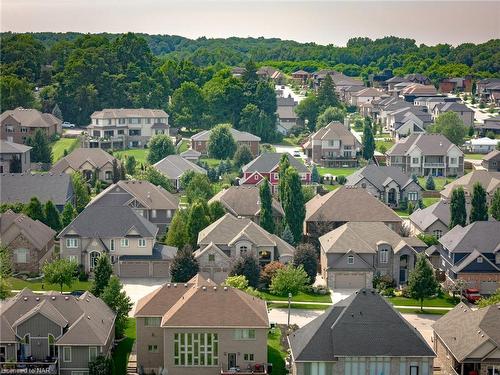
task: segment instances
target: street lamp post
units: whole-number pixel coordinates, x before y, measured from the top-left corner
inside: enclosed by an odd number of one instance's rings
[[[288,314],[287,327],[289,330],[290,324],[290,317],[291,303],[292,293],[289,293],[288,296]]]

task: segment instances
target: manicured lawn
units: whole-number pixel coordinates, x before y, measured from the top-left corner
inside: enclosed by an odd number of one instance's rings
[[[59,285],[49,284],[44,282],[43,279],[34,281],[30,281],[24,280],[17,278],[9,278],[8,282],[11,286],[11,290],[21,290],[24,288],[28,288],[33,291],[45,291],[54,290],[59,291],[60,289]],[[91,283],[89,280],[84,282],[80,281],[75,281],[70,288],[63,286],[63,292],[69,292],[77,290],[86,290],[90,289]]]
[[[341,187],[343,185],[338,184],[334,185],[327,184],[323,184],[322,186],[325,190],[330,191],[336,190],[337,189]]]
[[[394,210],[394,211],[398,216],[403,217],[405,218],[409,216],[408,212],[407,211],[399,210]]]
[[[442,309],[438,309],[426,310],[424,306],[424,310],[422,312],[419,308],[417,309],[410,309],[402,308],[404,309],[399,308],[395,309],[397,310],[401,313],[412,314],[416,314],[435,315],[444,315],[450,311],[448,310]]]
[[[330,294],[323,295],[315,294],[304,293],[300,292],[295,296],[292,297],[292,301],[299,302],[315,302],[330,303],[331,299]],[[278,296],[271,294],[267,292],[260,292],[263,299],[270,301],[288,301],[288,297]]]
[[[435,186],[435,191],[441,191],[446,184],[451,182],[456,179],[453,177],[433,177],[434,182]],[[421,185],[423,189],[425,189],[427,177],[418,177],[419,184]]]
[[[347,177],[353,173],[358,169],[356,168],[335,168],[317,167],[318,173],[319,171],[320,176],[322,176],[326,174],[330,174],[336,176],[343,175]]]
[[[57,162],[58,160],[62,158],[64,154],[64,152],[65,148],[69,154],[72,150],[73,150],[79,146],[79,140],[76,138],[60,138],[60,139],[52,144],[52,159],[53,163]]]
[[[464,159],[465,159],[482,160],[485,155],[486,154],[464,154]]]
[[[286,374],[285,361],[286,356],[286,352],[282,349],[280,341],[281,339],[281,332],[279,328],[274,328],[269,331],[268,338],[268,361],[273,364],[273,375],[282,375]]]
[[[179,154],[187,150],[188,150],[189,146],[189,141],[186,140],[182,140],[177,150],[178,155]]]
[[[211,168],[216,168],[221,162],[221,160],[210,158],[201,158],[200,161],[201,161],[208,164],[207,165]]]
[[[439,297],[428,299],[424,299],[424,307],[453,307],[459,302],[458,298],[454,299],[450,296],[442,296],[444,297]],[[403,297],[390,297],[386,299],[390,302],[396,306],[420,306],[420,301],[414,299]]]
[[[377,140],[375,141],[376,149],[377,151],[381,152],[381,149],[382,145],[386,147],[385,148],[386,151],[390,149],[394,144],[394,140],[390,139],[392,140]]]
[[[125,338],[118,344],[112,356],[114,364],[114,374],[118,375],[127,373],[127,368],[128,358],[132,350],[133,344],[136,338],[136,324],[135,319],[129,317],[128,322],[128,326],[125,331]]]
[[[424,207],[428,207],[437,202],[441,199],[439,198],[428,197],[426,198],[422,198],[423,204],[426,206]]]
[[[331,306],[332,305],[320,304],[305,304],[291,303],[290,306],[291,309],[295,309],[316,310],[325,310]],[[269,309],[277,308],[286,309],[288,308],[288,303],[268,303],[268,305],[267,305]]]
[[[146,163],[147,160],[147,156],[149,151],[146,149],[125,149],[127,150],[123,150],[114,152],[114,155],[121,158],[121,157],[125,155],[130,156],[134,156],[134,157],[138,163]]]

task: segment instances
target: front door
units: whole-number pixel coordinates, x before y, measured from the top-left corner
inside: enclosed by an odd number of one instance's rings
[[[236,363],[236,353],[228,353],[228,370],[237,366]]]

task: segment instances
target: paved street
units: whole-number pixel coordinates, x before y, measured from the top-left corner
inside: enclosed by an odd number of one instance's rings
[[[283,86],[281,85],[275,85],[275,89],[283,91],[283,97],[286,97],[291,96],[295,101],[299,103],[304,99],[305,99],[305,96],[300,94],[296,94],[295,91],[294,93],[290,86],[285,86],[282,88]]]

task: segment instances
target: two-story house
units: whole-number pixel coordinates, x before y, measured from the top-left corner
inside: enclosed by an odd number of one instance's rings
[[[169,134],[169,125],[168,120],[169,116],[164,110],[157,109],[131,108],[127,109],[122,108],[120,109],[105,109],[94,112],[91,116],[91,124],[87,126],[86,134],[82,139],[82,147],[89,148],[117,149],[130,148],[144,148],[147,144],[152,136],[159,134]]]
[[[273,194],[277,192],[279,181],[279,165],[282,155],[286,155],[289,161],[290,166],[296,169],[300,176],[302,184],[306,185],[311,183],[311,172],[304,164],[296,159],[288,153],[262,153],[258,157],[242,167],[243,176],[240,180],[240,185],[258,185],[267,179],[271,185],[271,190]]]
[[[32,148],[24,145],[6,141],[0,139],[0,173],[23,173],[29,171],[31,167],[31,163],[30,152]]]
[[[387,165],[400,168],[402,172],[419,176],[462,176],[464,172],[464,154],[457,146],[452,143],[444,136],[440,134],[413,134],[408,137],[401,139],[388,150],[386,154],[386,161]]]
[[[398,207],[403,200],[416,204],[422,197],[422,187],[407,174],[403,173],[399,168],[388,166],[378,166],[373,164],[369,164],[361,169],[356,171],[351,175],[347,177],[347,181],[344,186],[352,186],[366,189],[369,193],[378,198],[385,203],[393,207]]]
[[[482,185],[486,192],[486,199],[488,204],[490,204],[496,190],[500,188],[500,172],[490,172],[483,170],[475,170],[455,180],[444,186],[443,190],[440,193],[442,198],[449,201],[452,196],[453,190],[457,188],[462,187],[464,191],[467,203],[470,203],[473,195],[474,185],[478,183]]]
[[[462,103],[454,102],[448,102],[446,103],[438,104],[434,106],[433,111],[433,119],[435,120],[442,114],[448,112],[455,112],[467,127],[473,126],[474,122],[474,111]]]
[[[358,91],[351,94],[350,97],[349,103],[351,106],[362,107],[360,106],[366,103],[369,103],[374,100],[387,96],[388,95],[381,90],[376,88],[371,87],[367,88],[364,88]]]
[[[414,267],[417,253],[413,247],[400,235],[381,222],[348,222],[319,238],[320,248],[320,254],[321,274],[327,282],[327,286],[332,289],[344,289],[371,288],[374,275],[378,275],[391,277],[397,286],[407,284],[409,273]],[[419,240],[412,238],[411,243]]]
[[[100,299],[94,296],[88,291],[79,297],[52,292],[41,294],[24,289],[15,296],[3,302],[0,308],[0,374],[9,374],[83,375],[89,373],[89,363],[99,356],[110,357],[115,335],[115,320],[116,314]]]
[[[489,153],[483,157],[482,164],[481,164],[484,169],[490,172],[500,172],[500,150],[494,150]]]
[[[297,114],[295,113],[295,109],[298,104],[293,97],[290,96],[286,97],[277,97],[277,130],[282,134],[287,135],[293,130],[304,125],[302,120],[298,118]]]
[[[313,374],[378,375],[382,374],[417,375],[431,375],[433,371],[433,361],[435,354],[418,331],[408,323],[394,307],[372,289],[361,289],[349,297],[336,303],[315,319],[288,336],[290,351],[291,371],[293,375]]]
[[[26,143],[27,138],[33,136],[38,128],[49,138],[57,134],[62,134],[62,121],[50,113],[43,113],[35,109],[26,109],[21,107],[15,108],[17,109],[4,111],[0,116],[0,139],[16,143]]]
[[[480,290],[481,294],[493,294],[500,286],[500,222],[496,221],[478,221],[463,227],[459,225],[456,226],[439,239],[439,243],[438,250],[440,254],[441,263],[439,269],[445,272],[448,282],[453,282],[457,279],[465,280],[469,286]]]
[[[423,209],[417,208],[408,218],[410,223],[412,232],[416,235],[423,233],[434,236],[438,239],[440,238],[449,231],[449,226],[451,218],[450,207],[450,203],[447,201],[442,199],[437,202]],[[468,205],[466,210],[470,211],[470,205]]]
[[[315,163],[319,164],[324,167],[356,167],[358,163],[357,155],[361,148],[361,145],[354,135],[342,123],[334,121],[312,134],[303,146],[307,157]]]
[[[260,137],[254,135],[248,132],[242,131],[237,130],[233,128],[230,128],[230,131],[237,145],[238,146],[245,145],[249,147],[251,151],[253,156],[256,157],[260,152]],[[195,150],[199,152],[203,155],[208,155],[208,143],[212,130],[204,130],[196,134],[191,137],[191,149]]]
[[[138,372],[157,375],[166,373],[180,375],[224,375],[237,373],[242,375],[259,374],[267,374],[267,338],[269,323],[266,302],[235,288],[219,285],[198,275],[186,283],[167,283],[139,300],[135,311],[137,339],[136,343]]]
[[[225,280],[235,260],[245,255],[250,255],[256,258],[262,266],[273,261],[279,261],[286,264],[292,260],[295,248],[277,236],[268,232],[248,218],[238,218],[228,213],[201,231],[198,236],[198,242],[199,249],[194,252],[195,257],[198,261],[201,274],[217,282],[221,282]]]

